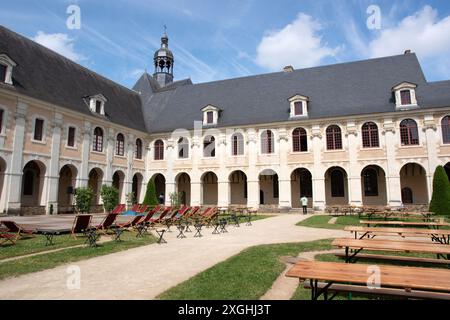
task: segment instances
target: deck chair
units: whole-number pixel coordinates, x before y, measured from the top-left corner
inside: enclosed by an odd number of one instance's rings
[[[144,218],[140,215],[136,216],[130,220],[124,223],[117,223],[113,226],[123,229],[128,229],[135,226],[136,224],[140,223],[140,221]]]
[[[152,225],[154,225],[160,223],[165,219],[166,215],[167,215],[172,212],[172,207],[167,207],[165,208],[150,219],[149,223]]]
[[[95,226],[95,228],[104,234],[106,234],[107,230],[110,229],[116,220],[118,215],[117,213],[111,213],[107,215],[106,215],[102,222],[99,224]]]
[[[14,245],[15,244],[17,239],[16,236],[17,235],[1,232],[0,233],[0,245],[2,245],[4,243],[9,241],[10,242]]]
[[[74,220],[73,227],[72,225],[71,233],[72,237],[76,239],[76,235],[81,233],[85,235],[88,230],[92,228],[91,227],[92,215],[77,215]]]
[[[136,213],[141,214],[142,214],[146,213],[149,207],[149,205],[142,205],[136,212]]]
[[[13,221],[2,221],[3,225],[7,228],[7,232],[16,234],[15,236],[17,240],[28,237],[32,237],[36,236],[34,234],[35,230],[27,229],[24,228],[19,225]]]
[[[129,211],[136,212],[138,211],[141,206],[140,204],[134,204]]]
[[[121,204],[117,205],[111,213],[120,214],[124,212],[126,208],[126,205],[124,204]]]

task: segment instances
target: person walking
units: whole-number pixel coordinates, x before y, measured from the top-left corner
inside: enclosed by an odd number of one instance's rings
[[[302,196],[304,197],[301,197],[300,201],[303,209],[303,214],[306,215],[307,213],[308,200],[306,196]]]
[[[164,197],[165,196],[161,193],[158,198],[159,202],[159,204],[163,205],[165,201]]]

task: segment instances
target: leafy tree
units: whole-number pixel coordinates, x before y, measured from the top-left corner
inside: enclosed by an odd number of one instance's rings
[[[119,190],[113,186],[103,185],[100,193],[103,201],[103,205],[105,209],[107,212],[111,212],[119,203]]]
[[[442,166],[438,166],[436,169],[433,180],[433,194],[429,210],[437,215],[450,215],[450,183],[444,168]]]
[[[180,207],[181,201],[181,194],[177,193],[178,192],[174,192],[170,194],[171,206],[174,207]]]
[[[145,197],[143,203],[144,204],[152,206],[154,206],[158,205],[158,201],[156,193],[156,188],[154,179],[150,179],[147,185],[147,187]]]
[[[75,205],[78,212],[85,213],[89,213],[92,202],[93,196],[94,198],[94,193],[92,189],[90,188],[77,188],[75,191]]]

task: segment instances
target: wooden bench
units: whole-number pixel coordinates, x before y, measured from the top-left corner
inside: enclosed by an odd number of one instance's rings
[[[408,237],[430,237],[432,241],[438,242],[442,244],[450,244],[450,230],[429,229],[411,228],[387,228],[371,227],[351,226],[347,226],[343,229],[350,232],[354,234],[356,240],[358,237],[358,233],[360,234],[359,239],[362,239],[366,237],[370,238],[374,238],[376,236],[391,236],[395,235],[399,236],[403,238]]]
[[[297,278],[302,282],[309,279],[311,291],[311,300],[317,300],[322,294],[326,301],[332,285],[353,285],[361,287],[365,285],[368,290],[368,284],[379,287],[381,289],[374,289],[370,292],[372,296],[378,296],[378,290],[387,289],[396,289],[412,293],[418,291],[429,293],[437,293],[436,297],[430,294],[429,299],[437,299],[438,296],[450,294],[450,270],[442,269],[380,265],[375,267],[365,264],[353,264],[330,262],[308,261],[301,261],[294,265],[286,274],[287,277]],[[348,289],[348,287],[334,287],[334,289]],[[373,283],[372,278],[379,280],[379,283]],[[424,296],[418,296],[418,298],[424,298]],[[325,283],[320,286],[319,283]]]
[[[388,255],[366,254],[358,254],[353,260],[357,260],[361,259],[368,260],[374,260],[402,262],[409,262],[426,264],[437,265],[450,265],[450,260],[444,259],[423,258],[417,257],[400,256]],[[334,256],[345,259],[347,254],[344,253],[338,253]]]
[[[406,291],[402,289],[386,288],[375,289],[371,289],[366,286],[354,285],[337,284],[333,284],[326,289],[331,293],[336,293],[333,297],[339,294],[354,293],[363,296],[373,296],[373,295],[385,297],[397,297],[405,299],[412,299],[435,300],[450,300],[450,294],[444,293],[421,291],[414,290]],[[323,290],[328,284],[323,282],[318,282],[317,287],[318,289]],[[305,280],[304,285],[304,289],[311,289],[311,283]]]
[[[412,241],[387,240],[381,239],[361,239],[339,238],[331,242],[334,247],[345,248],[346,262],[349,263],[355,260],[357,255],[363,250],[402,252],[410,253],[408,252],[425,253],[436,254],[438,258],[443,256],[445,260],[450,260],[450,246],[445,244],[427,243],[426,242]],[[350,254],[350,249],[354,249],[354,252]]]
[[[386,226],[390,226],[397,225],[395,226],[414,227],[423,227],[434,228],[439,229],[439,227],[450,226],[450,223],[442,222],[423,222],[401,221],[395,221],[373,220],[362,220],[361,219],[360,224],[366,225],[367,227],[374,226],[378,226],[382,225]]]

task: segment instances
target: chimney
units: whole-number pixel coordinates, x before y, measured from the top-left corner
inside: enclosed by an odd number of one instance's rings
[[[410,54],[412,52],[410,51],[412,50],[408,49],[404,51],[405,56],[406,54]]]
[[[283,72],[288,73],[293,72],[294,70],[294,68],[293,67],[289,65],[290,66],[286,66],[283,68]]]

